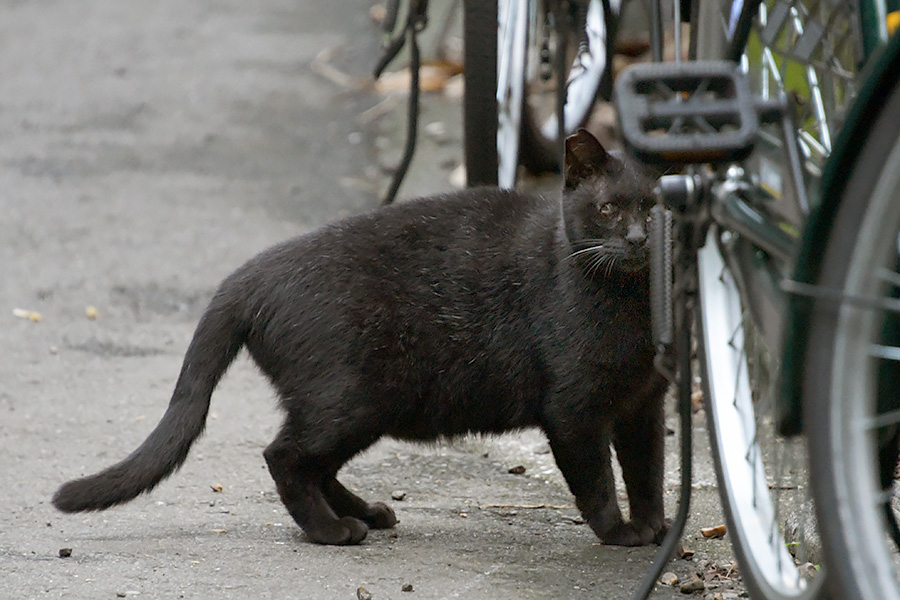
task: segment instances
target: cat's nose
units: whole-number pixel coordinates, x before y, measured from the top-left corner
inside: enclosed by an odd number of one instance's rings
[[[635,244],[642,244],[646,239],[646,233],[644,228],[640,222],[632,222],[628,227],[625,238],[628,243]]]

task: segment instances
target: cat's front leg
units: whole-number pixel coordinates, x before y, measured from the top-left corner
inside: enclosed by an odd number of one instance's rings
[[[585,427],[584,420],[575,425],[572,420],[558,428],[554,425],[544,426],[557,464],[576,500],[576,505],[595,534],[606,544],[632,546],[645,544],[650,542],[635,534],[624,521],[616,498],[614,477],[611,465],[610,440],[593,421]]]
[[[628,527],[646,543],[653,542],[659,543],[668,531],[671,522],[665,519],[663,500],[665,437],[664,399],[667,383],[661,376],[653,373],[641,394],[635,396],[633,409],[618,417],[613,426],[613,440],[628,494],[631,520]]]

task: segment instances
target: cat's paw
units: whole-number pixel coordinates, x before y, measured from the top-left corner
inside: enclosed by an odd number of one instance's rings
[[[671,527],[672,523],[671,519],[663,519],[660,527],[656,529],[656,533],[654,538],[653,543],[660,545]]]
[[[333,545],[354,545],[359,543],[366,537],[369,527],[361,520],[351,517],[344,517],[305,530],[308,537],[313,541],[320,544]]]
[[[632,521],[618,524],[599,535],[604,544],[609,545],[629,546],[630,547],[647,545],[654,542],[657,534],[651,527],[640,521]]]
[[[387,529],[392,527],[397,524],[398,520],[392,508],[386,504],[379,502],[370,504],[363,519],[368,526],[373,529]]]

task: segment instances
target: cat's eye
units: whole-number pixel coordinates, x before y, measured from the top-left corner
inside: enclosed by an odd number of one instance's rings
[[[605,217],[611,217],[617,213],[617,209],[615,205],[608,202],[603,204],[599,208],[600,214]]]

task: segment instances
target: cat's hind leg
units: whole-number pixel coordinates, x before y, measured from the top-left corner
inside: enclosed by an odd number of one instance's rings
[[[393,527],[398,521],[393,510],[387,505],[381,502],[369,503],[346,489],[335,477],[331,476],[326,479],[323,486],[323,491],[325,498],[335,513],[341,517],[354,517],[363,521],[372,529],[385,529]]]
[[[301,454],[302,446],[286,426],[277,438],[264,450],[264,456],[282,501],[292,517],[312,541],[324,544],[345,545],[360,543],[366,536],[369,529],[365,522],[352,516],[338,516],[326,500],[323,483],[329,473],[335,472],[335,468],[312,456]]]

